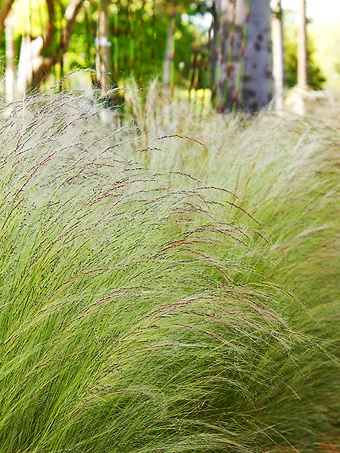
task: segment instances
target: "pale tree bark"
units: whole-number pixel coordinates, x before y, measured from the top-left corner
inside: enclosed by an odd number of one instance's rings
[[[173,50],[172,21],[170,21],[169,24],[166,43],[165,56],[163,64],[162,79],[163,86],[166,88],[170,88],[171,74],[171,57]]]
[[[13,31],[14,19],[11,10],[14,0],[5,0],[2,6],[0,13],[0,35],[2,35],[5,29],[6,49],[6,74],[5,91],[6,99],[9,103],[14,100],[15,88],[15,76],[14,53],[14,44]]]
[[[239,108],[252,113],[267,106],[272,99],[272,58],[270,16],[270,0],[220,0],[218,7],[221,8],[221,44],[219,53],[218,84],[218,99],[219,111],[226,112]]]
[[[243,95],[243,105],[246,111],[254,112],[259,109],[265,108],[271,102],[273,86],[272,77],[272,56],[271,33],[271,19],[270,0],[253,0],[251,7],[248,32],[245,51],[245,66],[243,78],[242,97]]]
[[[31,36],[27,35],[22,37],[21,45],[20,49],[16,85],[16,96],[19,98],[23,98],[28,88],[33,86],[32,85],[34,71],[42,65],[43,59],[41,53],[43,46],[43,40],[42,35],[31,41]]]
[[[209,30],[209,47],[210,45],[209,54],[209,63],[211,78],[211,100],[214,105],[216,96],[216,74],[218,46],[217,45],[217,36],[219,32],[219,25],[217,12],[216,5],[216,0],[214,0],[211,9],[212,21],[211,26]]]
[[[101,0],[101,11],[99,11],[98,28],[98,34],[96,43],[97,47],[96,58],[96,63],[97,81],[100,88],[101,96],[105,96],[109,90],[111,86],[110,71],[110,49],[111,43],[109,39],[110,30],[109,21],[109,0]]]
[[[6,17],[5,26],[6,51],[6,70],[5,85],[6,101],[11,102],[14,100],[15,84],[15,65],[14,61],[15,55],[14,44],[13,31],[14,17],[10,14]]]
[[[5,0],[0,13],[0,35],[2,35],[3,31],[4,31],[5,23],[7,17],[11,10],[13,4],[15,0]]]
[[[175,50],[174,41],[176,21],[177,9],[175,4],[172,9],[171,18],[169,24],[166,44],[165,55],[163,64],[162,81],[164,88],[170,90],[170,93],[173,94],[174,86],[174,62]]]
[[[46,0],[48,15],[48,23],[42,36],[39,36],[33,40],[29,37],[23,37],[20,53],[18,69],[17,86],[18,95],[23,97],[28,87],[39,88],[42,82],[50,72],[52,68],[58,61],[60,51],[66,52],[68,48],[77,16],[83,4],[84,0],[70,0],[70,1],[65,11],[64,18],[65,25],[62,29],[62,37],[60,43],[59,48],[54,50],[48,57],[43,56],[48,53],[48,49],[52,43],[55,31],[54,6],[54,0]]]
[[[276,0],[275,4],[273,8],[273,12],[274,16],[272,22],[272,30],[273,52],[273,67],[274,89],[274,107],[276,111],[282,111],[284,106],[284,62],[283,39],[282,11],[281,0]]]
[[[238,85],[241,72],[241,63],[244,56],[244,47],[242,45],[247,17],[247,4],[246,0],[217,0],[216,5],[217,26],[216,47],[216,53],[217,63],[215,71],[216,84],[216,102],[217,110],[221,112],[228,112],[232,110],[235,102],[239,102],[239,92]]]
[[[19,58],[17,77],[16,95],[20,98],[24,96],[26,91],[31,85],[33,74],[33,68],[35,64],[38,64],[40,52],[43,46],[43,37],[39,35],[36,39],[32,39],[31,20],[31,2],[26,2],[29,10],[25,17],[26,22],[25,27],[25,35],[22,36]]]
[[[299,12],[299,18],[298,41],[298,86],[301,88],[306,88],[308,85],[308,81],[307,62],[308,58],[307,51],[307,31],[306,8],[306,0],[299,0],[300,11]]]

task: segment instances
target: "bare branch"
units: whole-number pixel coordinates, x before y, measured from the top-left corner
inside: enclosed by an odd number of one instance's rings
[[[66,9],[64,16],[66,20],[66,24],[63,28],[62,33],[62,50],[65,52],[68,48],[71,37],[78,12],[79,12],[84,1],[85,0],[71,0],[69,4]]]
[[[4,30],[4,27],[6,19],[11,9],[12,5],[14,2],[14,0],[6,0],[0,13],[0,34],[1,36]]]
[[[48,12],[48,22],[43,38],[44,43],[43,46],[42,52],[49,47],[53,40],[56,28],[55,25],[55,13],[54,0],[45,0]]]
[[[53,55],[43,58],[42,63],[34,72],[33,77],[33,86],[37,87],[48,74],[54,65],[58,62],[58,58],[60,51],[65,52],[67,51],[71,38],[77,16],[83,4],[84,0],[70,0],[65,12],[64,17],[66,23],[62,30],[62,38],[59,47]],[[53,39],[54,31],[54,19],[53,21],[53,25],[49,24],[48,30],[45,36],[44,46],[42,50],[48,47],[47,43]],[[46,0],[49,16],[49,22],[54,16],[54,0]]]

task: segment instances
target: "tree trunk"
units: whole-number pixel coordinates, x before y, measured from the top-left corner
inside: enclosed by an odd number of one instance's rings
[[[274,17],[272,21],[272,29],[273,51],[273,66],[274,88],[274,106],[276,111],[279,111],[283,110],[284,104],[284,62],[283,39],[282,12],[281,0],[276,0],[276,2],[273,9]]]
[[[219,32],[219,24],[217,12],[216,7],[216,1],[214,1],[211,8],[212,21],[211,26],[209,32],[209,60],[210,74],[211,96],[211,100],[214,105],[216,96],[216,71],[218,54],[217,43],[217,36]]]
[[[109,14],[108,12],[109,0],[101,0],[101,10],[99,13],[98,34],[97,39],[97,57],[96,61],[97,71],[97,80],[100,87],[101,96],[105,96],[111,86],[110,71],[110,49],[111,43],[109,40]]]
[[[299,21],[300,21],[298,35],[298,86],[301,88],[306,88],[308,85],[307,60],[308,59],[307,52],[307,32],[306,9],[306,0],[300,0],[300,4]]]
[[[0,13],[0,34],[1,36],[4,30],[5,24],[6,19],[10,12],[13,4],[14,2],[14,0],[5,0],[2,9]]]
[[[172,31],[172,22],[170,19],[168,30],[166,44],[165,56],[163,66],[162,79],[163,85],[165,88],[169,88],[170,86],[171,72],[171,57],[173,44]]]
[[[28,87],[35,88],[37,85],[33,83],[34,75],[43,65],[43,57],[40,55],[43,47],[43,37],[40,36],[33,40],[27,35],[22,37],[22,40],[20,50],[17,78],[16,91],[19,98],[24,97]],[[43,80],[47,73],[43,70],[39,82]]]
[[[5,85],[6,101],[10,102],[14,101],[15,87],[15,68],[14,59],[15,53],[14,49],[13,26],[13,17],[10,13],[6,19],[5,26],[6,50],[6,68]]]
[[[50,72],[53,67],[58,61],[60,58],[60,51],[65,52],[67,51],[72,35],[75,22],[84,0],[70,0],[70,1],[65,11],[64,18],[66,23],[62,30],[62,35],[60,45],[50,56],[44,57],[52,40],[54,27],[53,19],[54,15],[54,9],[51,5],[51,0],[49,0],[48,5],[49,21],[45,33],[37,38],[33,40],[30,47],[26,44],[27,51],[32,55],[32,67],[33,75],[31,79],[31,84],[32,88],[39,88],[42,82]],[[19,67],[20,65],[20,59],[23,58],[23,60],[27,59],[24,48],[22,48],[21,55],[19,61]]]
[[[270,4],[270,0],[221,0],[217,6],[221,9],[221,44],[219,52],[217,94],[218,110],[226,113],[239,108],[252,113],[267,106],[272,99],[272,74],[271,49]]]
[[[174,86],[174,59],[175,51],[174,40],[176,21],[177,10],[176,6],[173,6],[171,17],[169,24],[168,32],[167,37],[165,54],[163,66],[163,70],[162,79],[163,85],[166,89],[170,89],[170,93],[173,94]]]

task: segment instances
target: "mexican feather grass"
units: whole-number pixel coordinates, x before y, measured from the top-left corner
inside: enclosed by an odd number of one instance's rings
[[[273,451],[277,445],[302,448],[333,436],[339,423],[337,394],[339,325],[336,321],[336,182],[338,170],[335,159],[340,137],[335,128],[300,120],[263,115],[248,125],[245,117],[233,120],[208,111],[201,119],[191,104],[160,101],[155,83],[144,100],[130,90],[130,112],[113,127],[100,123],[99,107],[76,95],[33,97],[9,107],[2,104],[1,122],[0,191],[1,278],[0,441],[0,453],[40,453],[73,452],[113,453]]]

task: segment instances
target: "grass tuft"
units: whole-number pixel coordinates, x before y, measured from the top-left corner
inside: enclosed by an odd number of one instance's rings
[[[231,119],[206,110],[203,114],[184,101],[161,101],[154,83],[146,99],[138,98],[135,87],[130,90],[131,108],[124,117],[114,117],[112,126],[100,121],[100,108],[80,96],[70,95],[31,97],[20,103],[1,106],[0,207],[0,293],[1,297],[0,328],[0,444],[2,453],[110,452],[114,453],[189,452],[239,452],[272,451],[278,446],[299,449],[335,438],[339,419],[337,384],[339,380],[336,254],[338,232],[336,227],[339,132],[331,125],[327,126],[308,120],[264,114],[251,122],[243,117]]]

